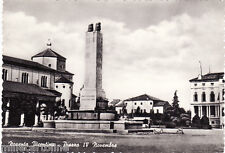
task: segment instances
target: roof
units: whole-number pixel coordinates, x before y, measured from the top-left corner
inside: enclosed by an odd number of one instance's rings
[[[56,81],[54,82],[56,83],[73,83],[73,82],[63,76],[62,76]]]
[[[77,96],[73,94],[72,93],[72,97],[76,98]]]
[[[166,101],[154,101],[153,103],[153,107],[162,106],[166,106],[170,104]]]
[[[120,101],[119,103],[115,104],[115,107],[123,107],[124,105],[124,101]]]
[[[24,66],[25,67],[38,69],[46,71],[54,72],[55,70],[43,65],[33,61],[22,59],[9,56],[3,55],[3,63],[6,64],[11,64],[20,66]]]
[[[162,100],[161,100],[152,96],[145,94],[135,97],[124,100],[125,101],[144,101],[148,100],[157,101],[164,101]]]
[[[6,81],[4,81],[3,84],[3,92],[4,92],[21,93],[33,95],[48,96],[52,97],[56,97],[56,95],[51,92],[47,91],[48,90],[43,89],[37,85],[33,84],[26,84],[18,82]]]
[[[62,93],[59,92],[55,90],[49,89],[45,89],[48,91],[52,93],[58,97],[61,97]]]
[[[112,101],[107,104],[110,105],[114,106],[120,102],[122,100],[118,99],[113,99]]]
[[[193,82],[201,82],[214,81],[218,81],[219,79],[223,79],[224,76],[224,72],[221,72],[217,73],[208,73],[204,75],[203,75],[201,79],[198,79],[198,77],[194,78],[188,81]]]
[[[9,56],[3,55],[3,63],[6,64],[11,64],[13,65],[25,67],[33,69],[45,71],[57,73],[64,74],[74,75],[73,74],[67,71],[64,72],[55,70],[55,69],[50,68],[39,63],[32,61],[18,58]]]
[[[35,57],[55,57],[59,59],[66,60],[66,58],[57,53],[50,48],[48,48],[43,51],[33,56],[32,55],[32,59]]]

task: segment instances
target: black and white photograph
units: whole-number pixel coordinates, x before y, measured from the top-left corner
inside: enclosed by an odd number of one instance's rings
[[[225,44],[225,5],[223,0],[2,0],[2,53],[2,95],[1,130],[2,136],[1,153],[8,153],[163,153],[224,153],[224,76],[225,56],[224,52]]]

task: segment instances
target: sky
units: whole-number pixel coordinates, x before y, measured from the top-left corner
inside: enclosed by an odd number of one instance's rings
[[[51,39],[53,50],[67,58],[67,70],[75,74],[73,79],[74,83],[74,94],[78,95],[84,81],[84,72],[85,34],[89,24],[94,23],[101,22],[102,26],[103,40],[103,87],[109,100],[114,99],[125,99],[143,94],[147,94],[171,102],[176,89],[181,106],[188,110],[191,97],[189,80],[199,75],[200,71],[199,61],[201,61],[204,74],[208,73],[210,68],[210,72],[223,72],[224,68],[224,10],[225,6],[223,0],[216,0],[212,1],[206,0],[119,0],[112,1],[108,0],[30,0],[4,0],[3,11],[3,54],[11,56],[30,60],[32,56],[46,49],[47,40]]]

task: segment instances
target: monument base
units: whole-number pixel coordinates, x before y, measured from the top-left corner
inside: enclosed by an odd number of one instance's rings
[[[107,121],[108,120],[112,121],[115,120],[116,116],[116,112],[114,111],[100,111],[102,110],[94,111],[90,111],[74,110],[70,110],[72,111],[68,111],[68,120],[103,120]]]
[[[98,121],[78,120],[53,120],[54,126],[56,129],[62,129],[87,130],[111,130],[109,129],[121,131],[128,130],[135,130],[142,129],[142,126],[143,122],[133,121]],[[44,125],[45,129],[47,125],[48,126],[48,121],[43,121]]]

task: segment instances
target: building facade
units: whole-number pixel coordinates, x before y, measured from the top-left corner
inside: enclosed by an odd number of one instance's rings
[[[163,114],[165,107],[169,106],[169,103],[166,101],[164,101],[146,94],[144,94],[136,97],[135,97],[124,100],[115,105],[116,106],[116,110],[118,114],[121,114],[122,112],[123,107],[126,107],[126,110],[128,114],[135,114],[138,110],[140,114],[147,114],[151,112],[153,109],[154,113],[159,113]]]
[[[54,109],[56,102],[63,102],[67,109],[70,110],[72,105],[71,102],[74,102],[73,97],[73,84],[72,80],[73,78],[73,74],[67,71],[65,66],[66,62],[66,59],[51,49],[48,43],[48,48],[40,53],[32,57],[32,61],[3,55],[2,75],[3,83],[3,103],[2,107],[3,111],[3,126],[37,126],[39,122],[43,119],[53,119],[54,113]]]
[[[204,75],[200,75],[197,77],[190,80],[191,92],[191,115],[192,119],[195,115],[198,115],[201,119],[205,114],[209,119],[209,124],[213,127],[221,127],[224,123],[224,73],[223,72],[219,73],[209,73]]]

